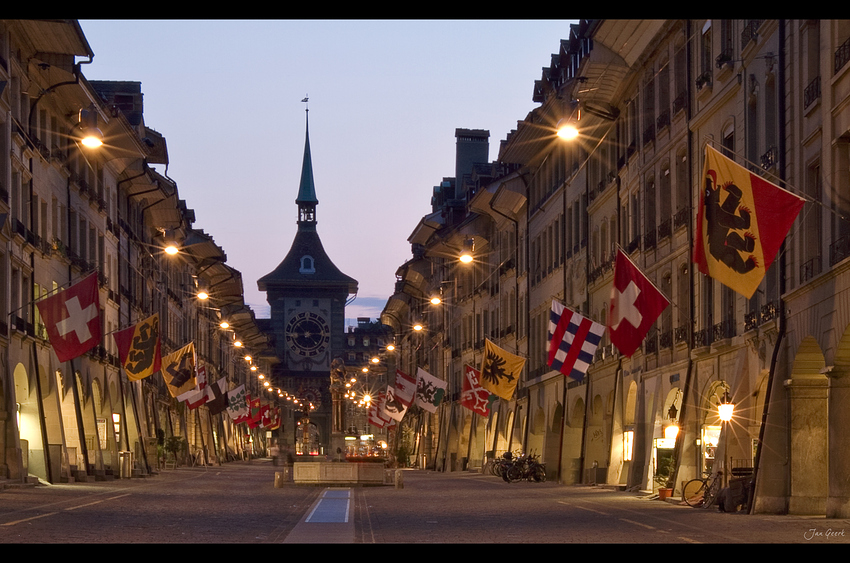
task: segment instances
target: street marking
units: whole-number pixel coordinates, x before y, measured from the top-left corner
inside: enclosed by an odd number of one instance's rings
[[[609,515],[609,513],[585,507],[567,502],[563,501],[555,501],[559,503],[570,506],[599,514],[605,515]]]
[[[350,489],[329,489],[324,492],[322,497],[305,520],[308,523],[347,523],[349,518],[350,493]]]
[[[76,509],[94,505],[103,502],[111,500],[119,499],[131,495],[131,492],[126,494],[120,495],[84,504],[72,507],[65,508],[66,511],[72,510],[76,510]]]
[[[5,523],[4,522],[3,526],[11,526],[20,523],[33,520],[52,515],[57,514],[57,512],[51,512],[53,513],[48,513],[19,520]]]
[[[75,510],[81,508],[98,504],[102,502],[103,502],[103,500],[100,500],[89,503],[72,507],[65,508],[66,511]]]
[[[649,529],[655,530],[657,528],[642,523],[627,519],[623,518],[619,520],[626,522],[640,526]]]

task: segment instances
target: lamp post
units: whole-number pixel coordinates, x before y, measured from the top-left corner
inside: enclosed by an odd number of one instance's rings
[[[729,444],[728,429],[728,424],[734,414],[734,405],[731,400],[727,389],[718,407],[718,415],[722,423],[722,433],[724,442],[723,455],[724,455],[723,462],[724,473],[723,474],[723,481],[724,487],[728,482],[728,469],[726,465],[727,456],[727,452]]]

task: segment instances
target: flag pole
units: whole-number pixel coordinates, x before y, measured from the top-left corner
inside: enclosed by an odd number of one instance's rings
[[[39,423],[43,445],[43,452],[46,464],[47,474],[47,480],[52,483],[51,471],[52,465],[50,458],[47,436],[46,419],[44,411],[41,384],[40,370],[38,360],[36,343],[33,339],[32,348],[36,381],[37,403],[39,418]],[[22,482],[26,482],[28,476],[22,471],[21,476]],[[20,429],[18,426],[17,430],[18,438],[20,438]]]

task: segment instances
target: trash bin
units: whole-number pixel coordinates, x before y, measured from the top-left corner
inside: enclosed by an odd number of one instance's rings
[[[132,460],[130,451],[118,451],[119,463],[119,472],[120,478],[130,478],[132,469]]]

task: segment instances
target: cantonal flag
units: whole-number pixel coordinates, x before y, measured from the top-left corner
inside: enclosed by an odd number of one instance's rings
[[[412,403],[415,396],[417,385],[417,379],[397,369],[395,383],[394,387],[396,400],[409,407]]]
[[[802,208],[804,200],[740,166],[707,145],[702,179],[704,183],[697,216],[693,259],[702,273],[715,279],[749,299],[754,294],[774,259],[791,226]]]
[[[485,338],[485,350],[480,371],[480,382],[482,387],[503,399],[510,400],[516,388],[526,361],[523,357],[508,352],[489,340]]]
[[[217,381],[209,385],[208,392],[211,397],[207,402],[207,407],[211,415],[219,414],[225,410],[227,406],[227,397],[226,393],[227,383],[226,377],[222,377]]]
[[[567,308],[559,302],[553,300],[550,314],[549,333],[549,343],[548,366],[578,381],[582,381],[592,361],[605,329],[603,325],[590,320]]]
[[[384,414],[383,403],[386,399],[385,393],[379,392],[372,400],[368,413],[368,418],[369,424],[379,428],[383,428],[394,424],[393,420],[389,418]]]
[[[480,371],[468,365],[465,365],[462,389],[460,400],[460,404],[464,407],[484,416],[488,416],[491,404],[498,397],[480,386]]]
[[[228,414],[234,423],[246,422],[250,413],[249,408],[249,396],[246,392],[245,385],[243,384],[227,392],[227,410]]]
[[[182,348],[175,351],[169,354],[162,359],[162,368],[161,372],[170,394],[175,398],[184,393],[193,389],[197,384],[195,369],[196,363],[195,356],[194,343],[191,342]]]
[[[410,404],[411,403],[405,403],[398,395],[396,388],[388,385],[386,395],[382,402],[382,413],[384,418],[388,417],[398,421],[402,420]]]
[[[436,412],[438,406],[444,397],[447,387],[447,382],[440,379],[432,375],[421,368],[417,368],[417,388],[415,401],[418,406],[432,413]]]
[[[159,317],[158,313],[125,329],[113,333],[113,337],[116,343],[118,350],[119,359],[127,374],[128,380],[135,381],[147,377],[160,370],[161,366],[161,355]]]

